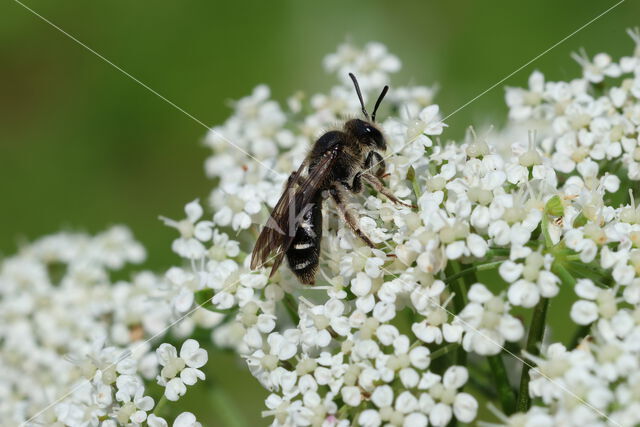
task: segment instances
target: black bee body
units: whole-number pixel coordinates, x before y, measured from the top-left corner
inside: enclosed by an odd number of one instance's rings
[[[338,204],[343,202],[336,187],[340,185],[356,193],[362,191],[362,183],[359,174],[364,170],[369,156],[383,158],[373,149],[371,144],[377,149],[385,149],[384,140],[379,130],[359,119],[355,119],[346,123],[342,131],[330,131],[321,136],[315,143],[309,155],[308,174],[312,174],[317,165],[327,156],[334,156],[333,164],[323,180],[318,183],[315,196],[302,216],[290,246],[286,253],[287,260],[291,269],[298,277],[302,283],[309,284],[313,283],[318,265],[321,248],[322,228],[322,195],[327,189]],[[363,144],[365,133],[375,134],[378,142],[373,141]],[[359,130],[361,134],[356,134],[353,130]]]
[[[311,207],[306,211],[301,220],[293,238],[291,245],[286,252],[287,261],[291,269],[300,279],[302,283],[313,283],[319,262],[322,234],[322,198],[320,193],[313,201]]]
[[[366,111],[356,79],[350,74],[359,97],[366,120],[352,119],[346,122],[341,130],[330,131],[321,136],[314,144],[309,154],[299,169],[290,176],[283,194],[271,213],[269,221],[260,234],[252,255],[251,268],[257,268],[271,260],[270,253],[276,252],[271,274],[275,273],[285,255],[291,270],[303,284],[314,284],[321,251],[323,194],[328,193],[335,203],[342,218],[360,239],[371,247],[376,247],[361,229],[355,215],[345,205],[348,192],[357,193],[362,191],[364,181],[396,203],[412,206],[398,200],[382,183],[385,167],[381,153],[386,150],[386,143],[381,131],[375,125],[375,113],[388,88],[384,88],[376,103],[371,119]]]

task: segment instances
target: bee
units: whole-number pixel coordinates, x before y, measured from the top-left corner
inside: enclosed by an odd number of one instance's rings
[[[366,183],[395,203],[410,207],[415,207],[396,198],[384,184],[385,164],[382,156],[387,146],[382,132],[375,124],[376,113],[389,88],[385,86],[378,97],[371,116],[367,112],[357,79],[353,74],[349,74],[360,102],[364,119],[355,118],[345,122],[341,130],[333,130],[325,133],[317,139],[309,153],[298,169],[289,176],[282,194],[257,240],[252,254],[251,268],[255,269],[263,266],[273,258],[271,276],[276,272],[285,256],[292,271],[303,284],[314,285],[319,262],[322,234],[322,205],[325,198],[332,197],[341,218],[362,241],[372,248],[377,247],[362,230],[355,215],[346,205],[349,193],[361,193]]]

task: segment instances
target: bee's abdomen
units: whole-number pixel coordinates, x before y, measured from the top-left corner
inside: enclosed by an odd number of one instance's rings
[[[322,214],[321,205],[322,201],[321,197],[317,197],[313,200],[313,204],[303,217],[297,229],[292,242],[286,254],[289,265],[294,274],[298,277],[301,282],[305,284],[314,284],[319,261],[322,232]]]

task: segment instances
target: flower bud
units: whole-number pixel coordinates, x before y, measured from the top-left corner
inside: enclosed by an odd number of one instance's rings
[[[537,165],[541,165],[542,161],[541,157],[535,149],[533,149],[526,152],[519,156],[519,161],[520,165],[528,168]]]
[[[466,150],[466,154],[471,158],[482,157],[489,153],[489,148],[488,144],[484,141],[474,141],[467,146]]]
[[[546,212],[554,216],[564,216],[564,207],[560,198],[557,194],[553,196],[547,202],[545,206],[545,212]]]

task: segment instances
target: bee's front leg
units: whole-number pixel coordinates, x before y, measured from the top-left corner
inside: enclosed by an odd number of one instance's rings
[[[362,174],[362,178],[376,189],[380,193],[386,196],[390,200],[394,203],[413,208],[416,208],[417,206],[404,202],[399,199],[381,182],[380,178],[367,173]]]
[[[364,167],[366,171],[372,170],[372,174],[380,179],[384,177],[386,170],[386,164],[382,155],[375,151],[371,151],[368,155],[365,161]]]
[[[361,240],[371,248],[378,248],[362,230],[359,225],[359,222],[350,209],[346,206],[345,201],[346,196],[345,191],[339,188],[339,186],[333,185],[329,191],[336,204],[339,214],[345,222]]]

